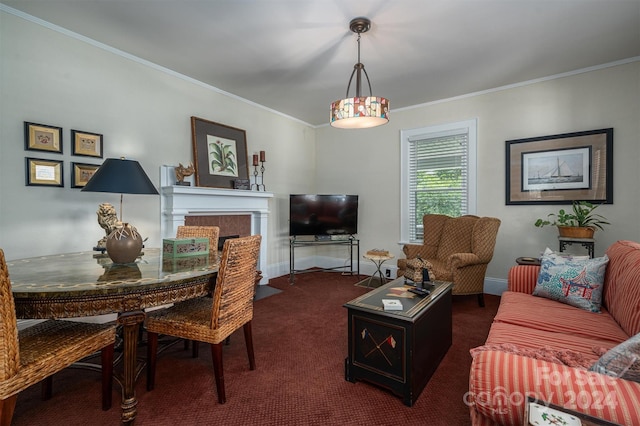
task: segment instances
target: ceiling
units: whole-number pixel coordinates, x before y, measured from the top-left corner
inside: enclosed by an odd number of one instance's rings
[[[371,18],[373,28],[361,38],[361,58],[370,78],[374,95],[389,98],[392,110],[625,60],[640,57],[640,0],[209,0],[0,0],[7,6],[251,101],[313,125],[328,123],[330,102],[345,97],[349,78],[357,59],[357,36],[349,30],[350,19],[360,16]],[[362,94],[369,95],[365,84]]]

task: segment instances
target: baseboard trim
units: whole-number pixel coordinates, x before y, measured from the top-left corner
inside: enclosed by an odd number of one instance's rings
[[[507,280],[505,279],[486,277],[484,284],[484,293],[489,294],[496,295],[500,296],[503,292],[507,290]]]

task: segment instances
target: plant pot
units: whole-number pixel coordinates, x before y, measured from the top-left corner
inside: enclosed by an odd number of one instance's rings
[[[591,239],[594,235],[595,229],[591,227],[583,227],[561,226],[557,226],[559,233],[560,237],[575,238],[587,238]]]

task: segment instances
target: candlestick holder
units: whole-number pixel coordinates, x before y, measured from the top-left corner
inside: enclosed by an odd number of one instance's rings
[[[259,191],[260,185],[259,187],[258,180],[258,168],[257,164],[254,163],[254,169],[253,174],[254,178],[254,182],[255,183],[251,184],[251,187],[252,191],[255,185],[257,191]]]
[[[261,161],[261,165],[260,169],[261,173],[261,180],[262,186],[261,184],[263,191],[267,192],[266,191],[266,188],[264,184],[264,173],[265,169],[264,165],[264,161]],[[258,185],[258,189],[259,191],[259,187]]]

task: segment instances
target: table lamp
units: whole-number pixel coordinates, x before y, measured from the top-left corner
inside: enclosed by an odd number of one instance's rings
[[[113,262],[117,264],[133,263],[140,253],[143,245],[142,238],[135,228],[122,220],[123,194],[158,194],[157,190],[139,163],[133,160],[108,158],[97,170],[81,191],[96,192],[120,193],[120,221],[112,232],[107,236],[106,245],[107,253]]]

